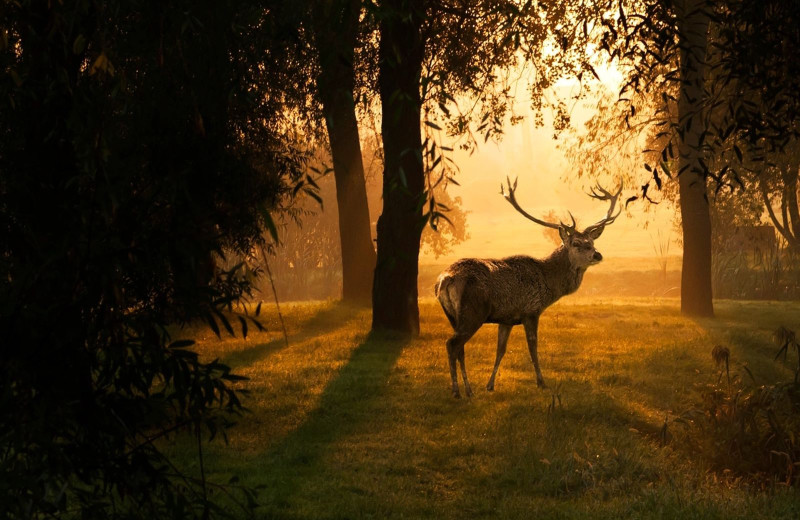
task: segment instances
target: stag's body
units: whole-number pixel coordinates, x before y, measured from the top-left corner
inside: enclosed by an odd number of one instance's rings
[[[467,396],[472,396],[472,391],[467,377],[464,359],[464,345],[484,323],[498,323],[498,341],[495,365],[486,389],[492,392],[497,373],[513,326],[522,324],[525,329],[527,343],[536,374],[538,387],[545,387],[538,360],[538,321],[543,311],[563,296],[574,292],[580,287],[586,268],[602,260],[602,255],[594,249],[594,240],[602,233],[604,226],[617,218],[612,215],[619,192],[613,196],[604,190],[595,197],[612,201],[607,218],[581,232],[571,226],[546,223],[528,215],[518,205],[514,196],[514,187],[509,183],[507,200],[526,217],[542,225],[558,229],[563,242],[549,257],[540,259],[519,255],[496,260],[468,258],[455,262],[440,275],[435,286],[435,293],[455,333],[447,342],[447,349],[454,397],[459,397],[456,362],[460,364]]]
[[[462,259],[453,264],[439,276],[436,287],[436,294],[453,327],[458,328],[458,320],[475,322],[474,318],[481,317],[481,323],[495,323],[512,326],[522,324],[525,317],[537,316],[561,297],[576,291],[580,284],[586,269],[572,267],[566,249],[562,246],[544,260],[521,255],[498,259]]]

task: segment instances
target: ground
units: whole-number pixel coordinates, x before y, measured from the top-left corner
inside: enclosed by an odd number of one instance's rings
[[[800,330],[800,304],[789,302],[716,302],[717,319],[693,320],[680,316],[678,299],[603,300],[569,297],[546,311],[541,320],[539,356],[548,389],[538,389],[521,328],[515,327],[493,393],[484,390],[495,357],[496,325],[485,325],[466,346],[467,369],[476,395],[471,399],[452,399],[445,344],[451,329],[435,300],[424,300],[421,305],[421,337],[408,342],[368,339],[370,312],[332,303],[282,305],[288,331],[287,347],[274,309],[263,316],[268,332],[220,340],[202,328],[182,331],[200,336],[198,350],[205,359],[218,358],[251,379],[242,386],[250,392],[244,403],[250,410],[229,433],[229,445],[214,440],[204,455],[209,478],[224,483],[236,474],[242,483],[261,486],[258,514],[271,518],[800,518],[800,493],[777,484],[760,490],[747,481],[710,468],[672,439],[675,417],[696,401],[705,385],[718,381],[719,372],[710,355],[717,343],[730,348],[732,373],[745,363],[760,383],[792,379],[792,365],[775,362],[771,332],[781,325]],[[180,437],[168,448],[187,472],[197,473],[196,446]]]

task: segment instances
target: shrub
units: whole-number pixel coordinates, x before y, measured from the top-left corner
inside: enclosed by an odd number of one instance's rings
[[[712,354],[720,369],[720,375],[716,382],[706,384],[701,394],[701,400],[674,420],[683,427],[675,432],[678,443],[697,457],[704,460],[716,471],[728,471],[739,477],[762,483],[774,481],[797,486],[800,482],[800,386],[797,380],[757,386],[747,367],[741,366],[748,378],[749,385],[738,372],[723,378],[723,372],[727,372],[728,358],[727,348],[717,346]]]

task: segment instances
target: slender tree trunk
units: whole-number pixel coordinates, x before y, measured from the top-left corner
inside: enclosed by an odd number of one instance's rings
[[[783,184],[785,188],[784,200],[786,200],[787,210],[789,217],[786,222],[786,227],[789,236],[785,237],[796,250],[800,241],[800,206],[798,203],[798,182],[800,178],[798,174],[798,164],[796,160],[791,160],[784,168],[782,175]]]
[[[704,2],[691,0],[678,1],[678,20],[680,39],[680,91],[678,101],[678,116],[682,135],[679,144],[679,190],[683,237],[683,250],[681,293],[681,310],[684,315],[713,317],[711,273],[711,223],[708,198],[706,192],[706,172],[703,166],[702,136],[704,128],[704,92],[703,88],[709,19],[702,9]]]
[[[798,204],[798,183],[800,183],[800,165],[797,160],[785,160],[785,163],[780,165],[781,172],[775,178],[775,187],[771,188],[765,171],[758,172],[757,181],[763,203],[776,230],[786,240],[788,245],[792,250],[800,252],[800,204]],[[779,198],[781,205],[781,219],[776,215],[771,197],[780,188]]]
[[[369,305],[371,299],[373,276],[377,256],[373,247],[357,117],[355,112],[354,93],[354,53],[357,42],[361,1],[357,0],[329,0],[315,8],[315,30],[320,62],[320,74],[318,80],[318,87],[330,143],[336,187],[343,277],[343,301]]]
[[[424,47],[421,37],[421,13],[417,2],[410,0],[388,0],[382,3],[383,15],[381,20],[379,54],[380,59],[379,88],[382,105],[382,133],[385,163],[383,182],[383,211],[378,221],[378,249],[373,291],[373,330],[382,330],[413,336],[419,334],[419,318],[417,284],[420,237],[424,223],[422,208],[425,199],[424,188],[424,173],[421,158],[422,145],[420,132],[421,116],[420,81]]]

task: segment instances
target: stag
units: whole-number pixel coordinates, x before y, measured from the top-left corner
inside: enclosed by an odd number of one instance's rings
[[[496,377],[512,327],[521,323],[525,331],[529,352],[536,372],[537,384],[540,388],[546,388],[539,364],[537,352],[539,318],[543,311],[563,296],[575,292],[581,284],[586,269],[602,260],[602,256],[594,247],[594,242],[602,233],[606,225],[613,223],[620,213],[621,209],[614,213],[622,187],[612,194],[598,185],[589,193],[592,198],[609,202],[610,206],[605,218],[581,231],[577,231],[575,220],[570,213],[572,224],[546,222],[530,215],[520,207],[515,196],[517,181],[511,182],[507,178],[507,192],[501,187],[501,193],[517,212],[539,225],[558,230],[562,244],[546,258],[538,259],[521,255],[498,259],[463,258],[450,266],[437,278],[435,293],[455,332],[446,344],[454,398],[460,397],[457,375],[456,360],[460,365],[466,395],[471,398],[472,392],[466,372],[464,348],[466,343],[484,323],[498,323],[497,353],[493,371],[486,387],[488,391],[493,391]]]

